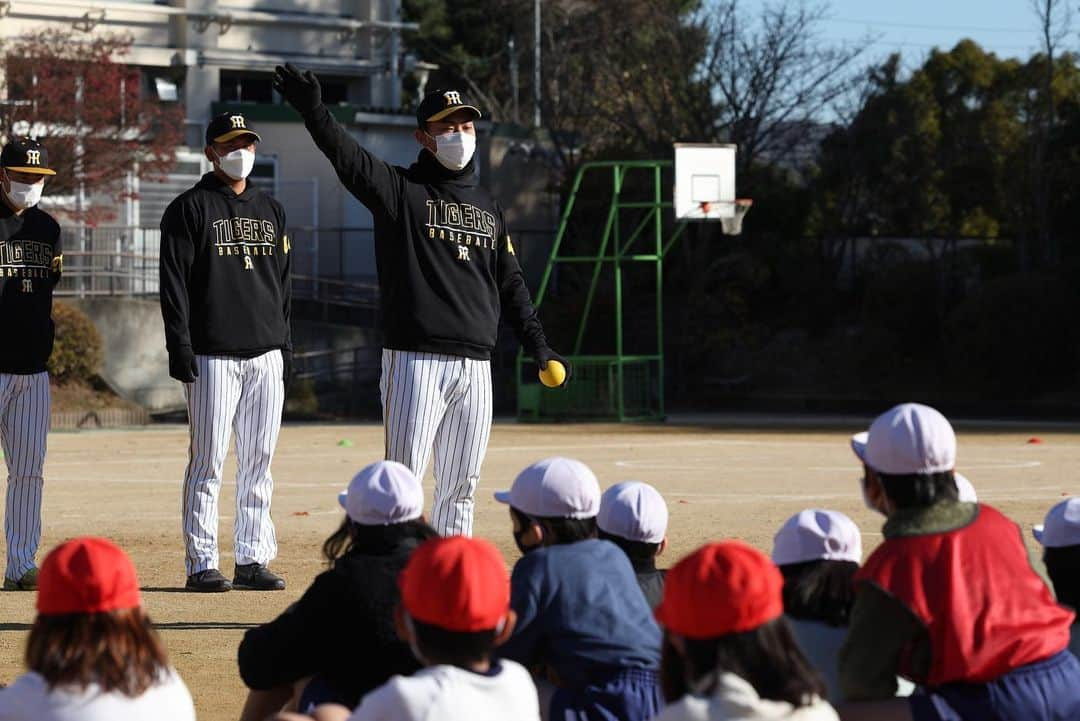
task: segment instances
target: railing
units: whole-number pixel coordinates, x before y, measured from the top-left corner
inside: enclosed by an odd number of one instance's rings
[[[63,227],[62,236],[64,255],[64,275],[56,293],[62,296],[127,296],[156,295],[159,290],[158,259],[161,232],[157,227],[99,226],[82,228]],[[298,227],[289,229],[293,259],[293,299],[307,300],[354,310],[375,311],[378,307],[378,287],[376,276],[373,231],[368,228],[327,228]],[[512,231],[515,248],[531,286],[535,287],[552,234],[542,230]]]
[[[61,233],[64,261],[64,273],[56,293],[61,296],[146,295],[157,294],[159,289],[158,270],[158,252],[160,244],[160,231],[156,228],[124,227],[99,227],[95,228],[64,228]]]

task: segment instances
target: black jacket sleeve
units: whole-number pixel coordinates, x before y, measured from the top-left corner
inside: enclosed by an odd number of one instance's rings
[[[197,226],[190,206],[179,198],[167,208],[162,218],[159,257],[160,306],[164,322],[167,350],[191,345],[189,325],[190,307],[188,287],[191,269],[194,259],[194,230]]]
[[[548,348],[548,343],[533,303],[516,255],[515,250],[500,209],[499,220],[501,236],[497,245],[497,264],[498,282],[502,315],[511,326],[520,343],[528,354],[535,357],[539,349]]]
[[[52,283],[54,288],[58,285],[62,275],[63,269],[63,252],[61,230],[59,224],[54,222],[54,234],[52,239],[53,245],[53,257],[50,266]]]
[[[281,281],[285,330],[285,337],[283,341],[283,351],[292,352],[293,348],[291,338],[291,318],[292,296],[291,273],[292,250],[291,245],[292,241],[285,229],[286,225],[286,216],[283,208],[279,204],[278,208],[279,216],[279,227],[283,229],[281,248],[283,252]]]
[[[330,113],[326,106],[321,104],[304,117],[306,127],[317,146],[330,161],[338,177],[349,191],[373,212],[382,212],[396,219],[399,200],[404,192],[402,180],[393,166],[379,159],[361,146]]]
[[[318,576],[300,600],[272,621],[247,631],[238,648],[238,665],[241,678],[248,687],[255,690],[267,690],[311,676],[329,663],[328,643],[332,644],[334,636],[332,625],[342,610],[334,604],[335,598],[343,597],[345,593],[339,578],[329,571]]]

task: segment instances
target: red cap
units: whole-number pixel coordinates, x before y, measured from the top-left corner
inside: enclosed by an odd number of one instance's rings
[[[656,619],[669,631],[691,639],[708,639],[753,629],[777,618],[783,613],[782,589],[784,580],[777,567],[761,552],[739,541],[726,541],[705,545],[675,565],[666,575],[663,600],[655,612]]]
[[[399,584],[404,608],[413,619],[450,631],[473,632],[497,628],[508,614],[510,601],[509,577],[501,553],[488,541],[460,536],[428,540],[413,553],[399,577]]]
[[[124,551],[110,541],[101,538],[85,537],[68,541],[53,549],[46,557],[40,571],[36,610],[43,615],[59,615],[79,613],[98,613],[139,607],[141,603],[138,580],[134,566]]]

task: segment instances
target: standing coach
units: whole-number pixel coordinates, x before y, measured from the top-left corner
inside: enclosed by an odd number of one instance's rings
[[[3,590],[36,590],[38,574],[34,558],[40,541],[44,462],[50,418],[50,387],[46,365],[53,348],[54,326],[51,316],[53,292],[62,271],[60,227],[51,215],[37,207],[47,177],[56,174],[50,167],[46,149],[40,142],[27,137],[10,140],[0,152],[0,297],[0,438],[8,471],[4,519],[7,553]]]
[[[481,114],[458,90],[448,89],[428,93],[418,107],[415,137],[421,148],[417,161],[407,168],[389,165],[359,145],[322,104],[320,86],[314,74],[289,65],[276,68],[274,86],[301,115],[316,145],[327,156],[345,187],[372,212],[384,342],[381,383],[386,459],[403,463],[422,479],[434,445],[435,494],[430,522],[443,535],[472,534],[475,493],[490,434],[492,415],[491,355],[495,347],[500,316],[505,315],[526,351],[545,369],[550,361],[567,362],[550,349],[525,284],[501,209],[488,192],[478,185],[475,164],[476,133],[474,123]]]
[[[225,113],[212,119],[207,129],[205,153],[214,168],[168,206],[161,221],[160,296],[171,376],[184,384],[190,427],[189,460],[184,477],[182,521],[186,550],[187,590],[205,592],[227,591],[234,587],[258,590],[284,590],[286,582],[267,567],[278,551],[270,510],[273,483],[270,467],[278,436],[292,353],[290,330],[290,258],[283,206],[246,180],[253,167],[259,136],[240,113]],[[218,503],[224,460],[235,431],[238,469],[234,536],[235,574],[231,583],[219,570],[218,531]]]

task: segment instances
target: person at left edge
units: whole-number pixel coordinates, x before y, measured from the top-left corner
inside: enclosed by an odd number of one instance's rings
[[[24,136],[10,140],[0,153],[0,336],[0,438],[8,471],[4,519],[7,555],[3,586],[4,590],[33,590],[37,588],[37,570],[34,558],[40,541],[44,459],[50,413],[50,389],[46,363],[53,349],[54,329],[51,317],[53,292],[62,272],[61,228],[53,217],[37,207],[47,178],[56,174],[49,166],[47,150],[40,142]]]
[[[184,384],[190,426],[190,452],[183,485],[182,529],[186,548],[187,590],[205,592],[227,591],[234,587],[261,590],[283,590],[286,582],[267,568],[278,550],[270,511],[273,486],[271,463],[278,436],[292,353],[290,329],[290,243],[285,231],[286,218],[282,205],[246,180],[254,165],[256,143],[261,139],[241,113],[224,113],[213,118],[207,127],[205,154],[214,168],[168,206],[161,221],[160,297],[171,376]],[[236,433],[237,481],[234,538],[235,573],[231,583],[219,570],[218,500],[231,431]]]

